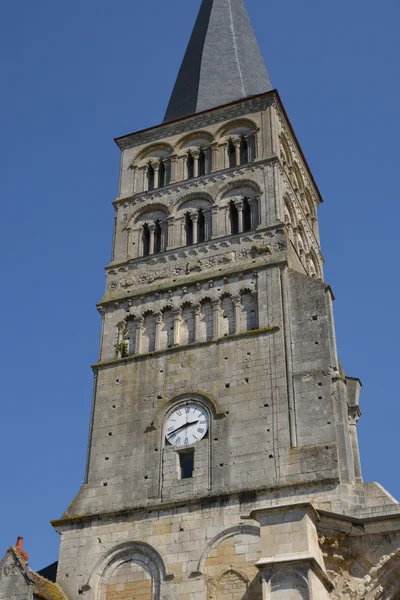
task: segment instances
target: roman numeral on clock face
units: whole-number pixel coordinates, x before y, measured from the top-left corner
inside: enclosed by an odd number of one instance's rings
[[[172,410],[165,426],[165,434],[169,443],[175,446],[190,446],[201,440],[207,434],[208,428],[208,412],[200,405],[198,405],[194,402],[187,402],[184,406],[181,405]]]

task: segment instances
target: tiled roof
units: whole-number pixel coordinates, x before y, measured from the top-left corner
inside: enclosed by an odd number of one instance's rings
[[[164,121],[168,122],[244,98],[260,94],[272,90],[271,85],[259,47],[248,15],[244,0],[203,0],[171,97]]]
[[[27,567],[28,574],[35,586],[35,594],[42,600],[69,600],[65,594],[58,584],[52,582],[39,575],[39,574]]]

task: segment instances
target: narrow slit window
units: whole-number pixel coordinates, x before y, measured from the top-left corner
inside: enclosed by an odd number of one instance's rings
[[[239,223],[238,212],[236,207],[233,201],[231,201],[229,205],[230,220],[231,228],[231,234],[233,235],[238,233],[239,231]]]
[[[240,164],[243,165],[247,164],[249,161],[249,151],[247,139],[243,136],[241,137],[240,150]]]
[[[198,220],[197,224],[198,230],[198,242],[204,242],[205,240],[205,219],[204,214],[202,209],[199,209],[198,214]]]
[[[235,147],[231,139],[230,139],[228,143],[228,153],[229,167],[231,168],[235,166],[236,166],[236,156]]]
[[[186,245],[189,246],[193,244],[193,222],[189,213],[188,212],[185,216],[185,221],[186,241]]]
[[[181,453],[179,455],[180,467],[180,471],[181,479],[186,479],[193,478],[194,468],[194,449],[193,451]]]
[[[150,163],[148,166],[148,187],[149,191],[153,190],[154,188],[155,175],[153,166]]]
[[[156,254],[161,252],[162,251],[162,247],[161,243],[162,239],[162,231],[161,226],[159,221],[157,220],[155,224],[154,239],[154,253]]]
[[[150,232],[147,223],[143,225],[142,243],[143,241],[143,256],[149,256],[150,252]]]
[[[191,153],[189,153],[188,156],[187,161],[188,179],[190,179],[194,178],[194,159]]]
[[[164,162],[161,159],[160,163],[159,174],[159,186],[160,188],[165,186],[166,184],[166,170]]]
[[[202,176],[206,174],[206,157],[205,153],[203,149],[200,149],[199,156],[199,176]]]
[[[244,198],[243,205],[243,229],[246,233],[246,231],[250,231],[252,227],[251,216],[251,209],[250,204],[247,198]]]

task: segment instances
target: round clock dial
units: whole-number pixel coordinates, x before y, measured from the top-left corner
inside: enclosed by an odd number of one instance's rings
[[[202,439],[206,434],[208,430],[208,415],[205,409],[198,405],[193,403],[189,403],[181,406],[173,411],[168,419],[166,426],[166,438],[173,446],[185,446],[192,445]]]

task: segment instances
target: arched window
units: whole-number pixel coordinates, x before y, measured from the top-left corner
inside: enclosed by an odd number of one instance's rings
[[[190,179],[194,178],[194,159],[190,151],[188,154],[187,163],[188,179]]]
[[[247,231],[251,230],[252,226],[251,213],[251,209],[250,204],[247,198],[244,198],[243,203],[243,231]]]
[[[204,151],[201,147],[199,154],[199,176],[205,175],[206,173],[206,156]]]
[[[166,184],[166,169],[163,160],[160,160],[159,177],[159,187],[164,187]]]
[[[228,144],[228,152],[229,166],[230,168],[236,166],[236,156],[235,147],[232,141],[232,139],[229,139]]]
[[[239,231],[239,225],[238,212],[234,202],[230,200],[229,207],[230,224],[231,228],[231,234],[237,234]]]
[[[157,220],[155,224],[154,239],[154,253],[156,254],[161,252],[162,251],[161,242],[162,236],[162,232],[161,225],[159,220]]]
[[[185,218],[185,223],[186,241],[186,245],[188,246],[193,244],[193,223],[191,218],[190,213],[186,213]]]
[[[155,176],[154,169],[151,163],[149,163],[148,166],[148,190],[153,190],[154,188],[154,184]]]
[[[198,233],[197,237],[199,243],[205,241],[205,219],[204,214],[202,209],[200,208],[198,212],[198,221],[197,223]]]
[[[249,151],[247,139],[246,140],[245,136],[241,136],[240,151],[240,164],[243,165],[247,164],[249,161]]]
[[[146,222],[143,226],[142,240],[143,248],[143,256],[149,256],[150,252],[150,231],[147,223]]]

